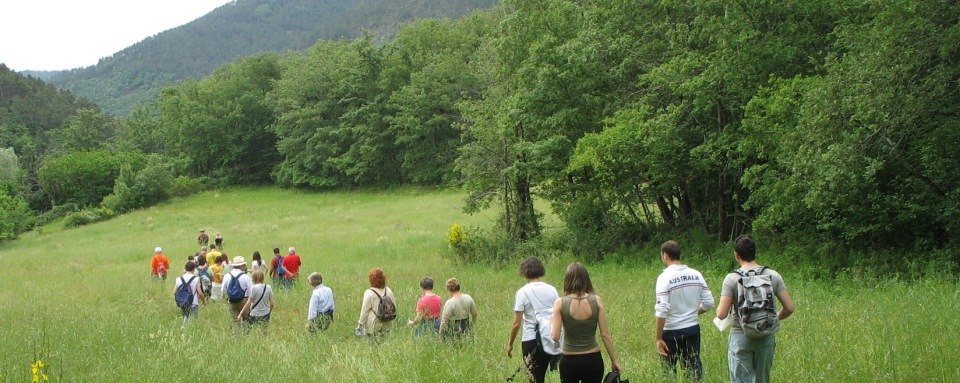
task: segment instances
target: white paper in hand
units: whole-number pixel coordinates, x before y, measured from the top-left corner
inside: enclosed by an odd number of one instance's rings
[[[720,332],[724,331],[728,329],[732,324],[732,320],[733,316],[732,315],[728,315],[725,319],[722,320],[717,317],[714,318],[713,323],[714,323]]]

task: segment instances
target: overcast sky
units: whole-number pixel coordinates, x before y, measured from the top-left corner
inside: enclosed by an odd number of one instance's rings
[[[32,70],[60,70],[95,65],[100,58],[109,56],[148,37],[194,20],[230,1],[226,0],[0,0],[0,62],[15,71]]]

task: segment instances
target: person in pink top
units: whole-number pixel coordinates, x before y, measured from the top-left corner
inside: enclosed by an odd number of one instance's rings
[[[416,336],[420,336],[426,331],[432,331],[435,335],[439,332],[442,303],[442,298],[433,292],[434,280],[428,276],[424,276],[420,282],[420,286],[423,292],[422,297],[417,301],[416,308],[416,318],[407,321],[408,327],[420,323],[415,332]]]
[[[301,262],[300,256],[296,253],[296,249],[291,246],[288,250],[288,256],[283,257],[282,264],[285,272],[284,279],[284,284],[286,289],[289,289],[297,279]]]

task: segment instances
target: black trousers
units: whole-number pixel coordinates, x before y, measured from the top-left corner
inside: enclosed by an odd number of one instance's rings
[[[528,361],[528,370],[531,376],[530,383],[543,383],[545,379],[545,375],[548,369],[553,356],[543,351],[539,346],[536,339],[522,342],[522,352],[524,360]]]
[[[604,364],[602,356],[600,352],[577,355],[563,355],[560,360],[559,367],[560,377],[561,383],[601,383],[603,378],[604,370]]]
[[[675,330],[663,330],[663,339],[668,348],[668,355],[661,358],[668,370],[675,374],[678,363],[698,381],[702,380],[702,364],[700,358],[701,340],[700,325],[696,325],[687,328]]]

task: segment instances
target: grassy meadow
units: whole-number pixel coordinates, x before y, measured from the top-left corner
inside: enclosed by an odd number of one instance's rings
[[[514,266],[503,268],[454,264],[447,260],[446,231],[454,223],[489,227],[494,213],[468,216],[461,212],[463,194],[455,191],[398,190],[322,193],[258,188],[208,192],[70,231],[54,225],[23,235],[20,240],[0,245],[0,381],[21,382],[33,379],[31,367],[39,358],[50,381],[81,382],[304,381],[337,382],[501,382],[519,366],[519,356],[508,359],[505,352],[515,291],[524,283]],[[760,260],[782,272],[798,309],[779,332],[774,379],[785,382],[948,382],[960,375],[960,328],[954,324],[960,313],[960,291],[954,278],[928,279],[916,283],[854,279],[829,281],[808,279],[802,268],[778,267],[776,254],[764,254],[761,239]],[[226,254],[249,256],[257,249],[268,259],[273,247],[296,246],[303,259],[302,276],[318,270],[336,295],[335,322],[327,332],[312,336],[304,329],[310,286],[303,281],[290,292],[279,292],[268,331],[235,336],[225,303],[209,303],[183,332],[172,296],[173,278],[161,283],[150,279],[149,263],[154,246],[162,246],[176,271],[197,248],[195,239],[199,228],[224,233]],[[635,382],[658,381],[661,377],[654,343],[653,284],[660,269],[656,243],[627,264],[604,263],[587,266],[607,306],[611,329],[627,378]],[[412,329],[404,326],[420,293],[417,283],[424,274],[435,278],[439,288],[448,277],[459,277],[464,292],[475,297],[480,313],[473,340],[457,346],[412,337]],[[353,335],[369,268],[383,267],[401,312],[392,334],[379,346]],[[702,316],[705,382],[726,382],[726,336],[713,328],[711,313]],[[720,280],[734,265],[688,248],[683,261],[702,270],[718,299]],[[559,287],[569,254],[547,260],[547,282]],[[559,382],[556,373],[549,373],[548,381]]]

